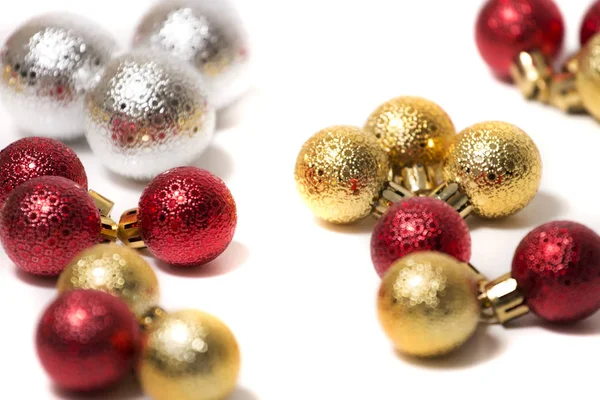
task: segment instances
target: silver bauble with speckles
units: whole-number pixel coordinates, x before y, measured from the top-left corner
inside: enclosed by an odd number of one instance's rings
[[[134,39],[134,47],[149,47],[155,50],[166,51],[171,55],[192,63],[203,75],[207,83],[211,101],[218,109],[225,107],[242,95],[248,89],[249,47],[247,37],[240,18],[235,8],[226,0],[172,0],[161,2],[149,11],[138,26]]]
[[[204,82],[200,74],[191,66],[152,52],[134,52],[114,59],[108,64],[98,84],[87,94],[85,104],[85,133],[92,150],[107,168],[118,174],[138,179],[150,179],[170,168],[194,163],[210,142],[215,128],[215,109],[208,101]]]
[[[0,82],[0,91],[4,105],[18,127],[24,134],[64,139],[68,139],[83,135],[83,103],[85,93],[96,83],[103,68],[118,49],[117,43],[108,32],[83,17],[66,13],[43,15],[29,21],[22,25],[8,38],[1,51],[0,56],[2,75]]]

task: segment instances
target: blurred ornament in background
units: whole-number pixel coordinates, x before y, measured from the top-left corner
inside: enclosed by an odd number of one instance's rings
[[[184,310],[168,314],[161,312],[154,318],[149,317],[145,327],[144,337],[139,364],[137,371],[143,391],[154,400],[208,400],[225,399],[234,389],[240,369],[240,352],[236,338],[227,326],[214,316],[195,310]]]
[[[98,290],[105,292],[120,298],[125,302],[136,316],[140,317],[159,303],[159,285],[156,275],[148,263],[134,250],[114,244],[99,244],[76,255],[61,274],[57,284],[57,288],[60,294],[77,289]]]
[[[118,174],[137,179],[150,179],[167,169],[193,163],[210,143],[215,127],[215,110],[208,100],[204,82],[199,73],[187,64],[170,59],[165,55],[149,52],[135,52],[113,59],[107,66],[99,82],[86,96],[85,109],[86,136],[94,153],[107,168]]]
[[[111,34],[83,17],[66,13],[42,15],[25,23],[9,36],[0,53],[2,76],[0,80],[0,91],[4,105],[20,130],[25,134],[67,139],[83,135],[84,128],[83,107],[84,95],[97,81],[105,65],[113,56],[117,50],[117,45]]]
[[[0,151],[0,208],[10,193],[10,192],[23,183],[40,176],[61,176],[71,180],[80,185],[83,189],[87,189],[88,182],[84,167],[75,152],[57,140],[47,138],[34,137],[17,140]]]
[[[77,253],[102,241],[102,232],[101,215],[92,198],[84,189],[72,181],[62,177],[52,176],[42,176],[21,184],[8,197],[0,211],[0,240],[9,258],[23,271],[39,276],[58,276]]]
[[[238,98],[248,89],[249,46],[242,22],[235,8],[228,0],[177,0],[173,1],[163,1],[150,10],[143,18],[138,27],[134,39],[134,48],[148,48],[166,52],[170,55],[191,63],[201,72],[206,81],[211,102],[219,109],[225,107]]]
[[[179,167],[164,172],[151,181],[142,194],[138,208],[126,211],[121,218],[119,225],[119,238],[127,245],[134,248],[147,247],[155,257],[171,265],[181,267],[191,267],[203,265],[213,260],[223,253],[232,241],[237,223],[236,205],[231,193],[223,181],[206,170],[193,167]]]
[[[595,1],[589,8],[586,13],[582,22],[580,29],[580,44],[583,46],[594,36],[600,31],[600,1]]]
[[[36,336],[36,347],[42,365],[52,380],[59,388],[74,391],[86,392],[106,388],[123,378],[131,371],[140,347],[140,329],[134,316],[120,299],[99,291],[87,290],[76,290],[60,296],[45,311],[38,325]]]

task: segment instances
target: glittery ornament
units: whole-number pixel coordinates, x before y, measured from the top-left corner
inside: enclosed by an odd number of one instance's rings
[[[67,139],[84,134],[83,101],[85,93],[96,83],[103,68],[117,50],[117,44],[109,33],[83,17],[70,14],[49,14],[38,17],[27,22],[15,31],[7,40],[0,53],[2,76],[0,80],[0,92],[5,106],[19,128],[27,134]]]
[[[42,365],[54,383],[64,389],[78,391],[89,391],[102,389],[116,382],[128,374],[132,367],[139,348],[140,334],[136,319],[123,302],[115,297],[99,291],[80,290],[64,294],[51,304],[44,313],[37,328],[36,341],[37,351]]]
[[[85,110],[86,136],[92,149],[105,166],[118,174],[139,179],[149,179],[170,168],[193,163],[205,149],[211,140],[215,126],[215,110],[208,102],[204,84],[199,74],[191,66],[157,54],[136,52],[115,59],[109,63],[98,85],[86,95]]]
[[[478,277],[469,266],[443,253],[431,252],[416,252],[408,255],[394,263],[382,280],[378,295],[377,302],[379,319],[385,332],[399,351],[415,356],[427,357],[444,355],[460,346],[472,336],[478,324],[481,309],[478,298]]]
[[[88,184],[85,169],[74,151],[60,142],[52,139],[34,137],[19,140],[9,145],[0,152],[0,208],[11,191],[24,182],[40,176],[61,176],[71,180],[86,189]]]
[[[61,274],[57,284],[59,293],[80,289],[88,289],[104,291],[122,299],[137,316],[141,316],[158,303],[159,297],[159,284],[156,276],[149,264],[136,252],[128,248],[114,244],[99,244],[76,255]]]
[[[8,256],[22,270],[35,275],[56,276],[60,274],[70,260],[79,252],[101,241],[101,223],[100,214],[93,200],[84,189],[72,181],[62,177],[45,176],[33,179],[20,185],[8,197],[0,213],[0,239]]]
[[[536,194],[540,185],[542,169],[540,153],[531,138],[516,126],[502,122],[484,122],[469,127],[458,134],[449,150],[444,167],[444,178],[449,182],[457,183],[469,199],[476,214],[486,218],[500,218],[514,214],[529,204]]]
[[[554,1],[550,0],[489,0],[482,9],[478,17],[476,25],[476,40],[479,51],[485,61],[497,76],[507,80],[510,76],[510,68],[520,51],[539,50],[552,61],[559,54],[564,40],[564,24],[562,16]]]
[[[580,42],[583,47],[593,36],[600,32],[600,1],[596,1],[590,6],[585,15],[583,19],[580,31]]]
[[[390,164],[387,155],[374,138],[365,134],[361,129],[350,126],[334,126],[316,133],[304,144],[297,158],[295,169],[295,179],[300,195],[316,216],[327,221],[340,224],[354,222],[369,215],[373,208],[374,204],[388,179],[390,168]]]
[[[441,200],[424,197],[414,197],[402,201],[391,206],[378,222],[374,229],[371,239],[371,255],[376,271],[382,277],[394,262],[406,255],[414,252],[430,250],[448,254],[463,262],[469,262],[471,254],[471,238],[467,225],[461,216],[451,207]]]
[[[205,264],[218,257],[232,241],[237,223],[237,215],[235,202],[229,190],[222,180],[205,170],[192,167],[179,167],[165,172],[150,182],[141,196],[135,222],[131,223],[135,230],[139,230],[140,239],[157,258],[171,265],[182,267],[190,267]],[[122,239],[131,245],[131,240]]]
[[[240,367],[240,354],[238,344],[233,334],[225,324],[211,315],[195,310],[185,310],[166,315],[151,324],[143,345],[138,372],[143,391],[154,400],[210,400],[226,398],[234,389]]]
[[[515,253],[512,266],[512,275],[516,280],[529,308],[542,318],[550,322],[563,323],[575,322],[591,315],[600,308],[600,236],[585,226],[574,222],[559,221],[545,224],[531,231],[520,243]]]
[[[172,0],[161,2],[149,11],[138,26],[134,39],[134,47],[149,48],[153,50],[167,52],[169,55],[188,62],[199,70],[205,78],[211,101],[218,109],[229,104],[245,92],[249,86],[248,78],[249,48],[245,32],[238,14],[230,2],[223,0]]]

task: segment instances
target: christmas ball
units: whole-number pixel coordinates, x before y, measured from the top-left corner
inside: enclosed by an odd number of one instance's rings
[[[365,130],[369,135],[374,136],[380,145],[389,155],[392,165],[397,172],[400,168],[416,164],[427,165],[443,162],[447,148],[450,144],[456,132],[453,124],[450,118],[444,110],[434,102],[423,98],[406,96],[393,99],[379,106],[370,116],[365,126]]]
[[[93,151],[107,168],[118,174],[138,179],[149,179],[170,168],[195,162],[209,144],[215,128],[215,110],[208,102],[204,84],[199,74],[190,66],[157,54],[136,52],[116,58],[108,64],[99,84],[87,94],[85,106],[86,136]]]
[[[564,38],[564,23],[563,18],[556,4],[551,0],[489,0],[481,10],[477,19],[475,36],[478,49],[482,57],[496,75],[503,79],[509,79],[511,65],[521,51],[540,50],[552,63],[560,52]]]
[[[240,354],[237,342],[233,334],[225,324],[213,316],[196,310],[186,310],[166,315],[152,324],[143,344],[138,372],[143,391],[154,400],[203,400],[224,399],[232,392],[238,376],[240,365]]]
[[[46,138],[33,137],[21,139],[9,145],[0,152],[0,208],[11,191],[24,182],[40,176],[61,176],[71,180],[87,190],[87,176],[84,168],[79,158],[70,148],[58,141]]]
[[[374,138],[358,128],[350,126],[334,126],[316,133],[304,144],[297,158],[295,169],[295,178],[298,191],[305,202],[317,217],[329,222],[342,224],[354,222],[367,216],[372,211],[374,200],[378,197],[389,177],[390,165],[387,155]]]
[[[32,274],[44,276],[58,276],[77,253],[101,241],[101,225],[100,214],[92,199],[84,189],[72,181],[62,177],[46,176],[33,179],[20,185],[8,197],[0,213],[0,240],[9,258],[22,270]]]
[[[600,306],[600,236],[585,226],[574,222],[558,221],[545,224],[533,230],[521,241],[514,255],[512,266],[512,277],[516,280],[529,308],[536,314],[545,320],[556,323],[570,323],[586,318],[597,311]]]
[[[600,120],[600,98],[597,93],[600,93],[600,35],[596,35],[589,40],[580,53],[578,59],[579,68],[578,68],[575,76],[576,80],[576,88],[583,104],[588,112],[597,119]]]
[[[102,389],[118,381],[130,372],[139,349],[140,332],[135,317],[121,300],[100,291],[79,290],[67,293],[61,296],[50,305],[44,313],[38,325],[36,336],[36,345],[39,358],[44,368],[54,383],[62,389],[77,391],[89,391]]]
[[[223,108],[242,95],[248,88],[249,45],[239,16],[230,2],[222,0],[178,0],[174,1],[163,1],[150,10],[143,18],[138,27],[134,39],[134,48],[147,48],[168,53],[172,57],[188,62],[200,71],[205,79],[212,103],[218,108]]]
[[[394,263],[381,282],[377,302],[379,320],[385,332],[398,350],[407,354],[420,357],[442,356],[459,347],[471,337],[478,324],[480,313],[480,304],[478,298],[478,289],[477,274],[468,266],[448,255],[435,252],[420,252],[410,254]]]
[[[114,244],[100,244],[85,250],[74,257],[60,275],[57,286],[60,294],[77,289],[98,290],[114,295],[124,301],[135,315],[140,317],[159,302],[159,284],[156,276],[149,264],[136,252],[128,248]]]
[[[97,81],[105,65],[117,51],[117,44],[110,34],[92,22],[80,16],[65,13],[42,15],[25,23],[9,36],[0,53],[2,76],[0,80],[0,92],[4,105],[20,130],[27,134],[67,139],[82,135],[84,130],[83,107],[84,95]]]
[[[206,170],[190,167],[179,167],[165,172],[151,181],[142,194],[139,203],[138,225],[145,244],[157,258],[171,265],[182,267],[198,266],[212,261],[224,252],[233,239],[237,222],[236,204],[229,190],[223,181]]]
[[[589,7],[583,19],[582,24],[580,30],[580,44],[583,46],[594,36],[600,31],[600,1],[596,1]]]
[[[438,199],[423,197],[413,197],[392,205],[375,226],[371,239],[371,256],[377,273],[382,277],[393,263],[408,254],[420,251],[437,251],[448,254],[463,262],[469,262],[471,255],[471,239],[468,227],[462,217],[448,204]]]
[[[460,188],[470,199],[475,213],[484,218],[500,218],[514,214],[531,202],[538,190],[541,179],[542,165],[539,151],[530,137],[516,126],[502,122],[484,122],[469,127],[458,134],[449,150],[444,169],[444,177],[447,181],[459,184]]]

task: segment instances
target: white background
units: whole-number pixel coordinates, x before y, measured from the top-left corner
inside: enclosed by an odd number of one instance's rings
[[[234,330],[242,348],[243,368],[233,400],[468,398],[598,398],[598,362],[600,355],[600,314],[575,326],[557,329],[543,325],[535,317],[527,317],[509,329],[495,326],[479,330],[470,343],[454,355],[435,361],[417,361],[397,356],[378,326],[375,310],[375,295],[379,281],[368,254],[372,220],[351,227],[331,227],[315,220],[297,197],[292,171],[300,145],[313,133],[332,124],[361,124],[378,104],[397,95],[425,96],[444,106],[459,129],[484,120],[496,119],[514,123],[530,134],[540,148],[544,164],[541,192],[529,207],[517,215],[498,223],[469,219],[473,240],[473,264],[492,278],[509,271],[513,251],[524,234],[537,225],[558,218],[582,222],[600,232],[596,187],[600,125],[588,117],[567,116],[549,108],[524,101],[517,90],[494,80],[478,56],[474,42],[474,20],[482,0],[372,0],[368,1],[306,0],[238,0],[254,45],[254,86],[247,96],[221,115],[214,145],[198,164],[224,178],[238,202],[239,224],[234,243],[220,259],[203,269],[185,272],[155,265],[162,289],[162,304],[167,310],[196,307],[218,315]],[[56,294],[52,282],[40,281],[18,273],[11,261],[0,251],[0,399],[68,399],[77,397],[54,390],[39,365],[33,346],[33,336],[40,313]],[[2,40],[24,19],[48,10],[68,10],[91,17],[115,33],[126,46],[137,21],[151,1],[117,0],[89,1],[31,0],[4,4],[0,13],[0,36]],[[83,140],[72,144],[85,163],[91,187],[116,201],[115,216],[135,205],[144,186],[107,174]],[[568,24],[568,51],[576,51],[579,23],[590,0],[558,0]],[[144,398],[133,381],[114,390],[95,398],[126,399]],[[19,138],[9,116],[0,110],[0,148]]]

